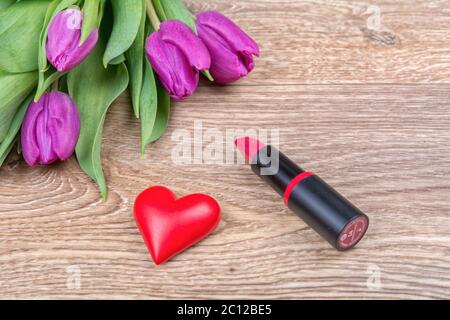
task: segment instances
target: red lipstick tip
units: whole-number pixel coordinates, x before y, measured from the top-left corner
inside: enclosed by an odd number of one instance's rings
[[[251,161],[260,150],[266,146],[265,144],[256,139],[249,137],[242,137],[244,138],[239,138],[235,140],[235,144],[237,148],[241,153],[243,155],[244,155],[247,161]]]

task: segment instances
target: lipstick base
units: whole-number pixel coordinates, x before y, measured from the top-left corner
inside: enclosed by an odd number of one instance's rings
[[[367,230],[369,222],[368,217],[319,177],[314,175],[303,180],[293,188],[288,201],[288,207],[339,251],[344,251],[353,248],[362,238]]]

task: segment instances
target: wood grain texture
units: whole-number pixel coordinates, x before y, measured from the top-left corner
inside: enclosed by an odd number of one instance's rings
[[[102,203],[95,185],[82,172],[74,159],[49,167],[28,168],[21,159],[12,156],[0,171],[0,298],[312,298],[396,298],[450,298],[450,32],[450,1],[363,1],[207,0],[189,0],[191,10],[218,9],[231,17],[260,42],[262,54],[252,75],[230,87],[215,87],[203,81],[195,97],[175,105],[167,135],[150,147],[144,157],[139,156],[139,123],[132,118],[128,95],[124,94],[113,106],[107,118],[103,146],[103,161],[110,192],[108,201]],[[283,205],[283,201],[242,165],[215,166],[206,164],[174,165],[171,159],[172,149],[178,144],[170,138],[176,129],[185,129],[192,133],[195,120],[202,120],[204,128],[235,129],[280,129],[281,149],[293,159],[318,173],[370,216],[371,224],[368,234],[355,250],[344,253],[336,252]],[[133,221],[132,202],[141,190],[155,184],[170,186],[178,195],[204,191],[217,198],[223,207],[223,220],[216,232],[201,243],[159,268],[153,265]],[[381,29],[369,30],[365,13],[372,4],[381,9]],[[71,266],[80,267],[81,289],[69,289],[67,283]],[[367,282],[373,268],[380,270],[381,282],[378,288],[368,287]]]

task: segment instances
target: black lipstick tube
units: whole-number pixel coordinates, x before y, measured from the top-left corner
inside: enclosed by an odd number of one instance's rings
[[[285,204],[334,247],[338,250],[344,251],[352,248],[360,241],[366,232],[370,221],[367,216],[314,173],[304,171],[287,157],[272,146],[263,146],[255,156],[252,162],[252,170],[285,199]]]

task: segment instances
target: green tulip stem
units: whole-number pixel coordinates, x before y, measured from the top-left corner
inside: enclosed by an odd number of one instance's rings
[[[62,77],[62,76],[66,74],[66,72],[60,73],[62,72],[56,72],[52,74],[47,78],[47,79],[39,84],[33,101],[37,102],[39,101],[41,97],[47,90],[52,84],[57,86],[58,84],[58,79]]]
[[[59,79],[57,79],[53,82],[52,86],[52,90],[54,91],[58,91],[59,85]]]
[[[155,9],[151,0],[147,0],[147,14],[152,25],[155,30],[158,31],[161,23],[159,19]]]
[[[203,70],[202,73],[209,81],[213,82],[215,81],[209,70]]]

